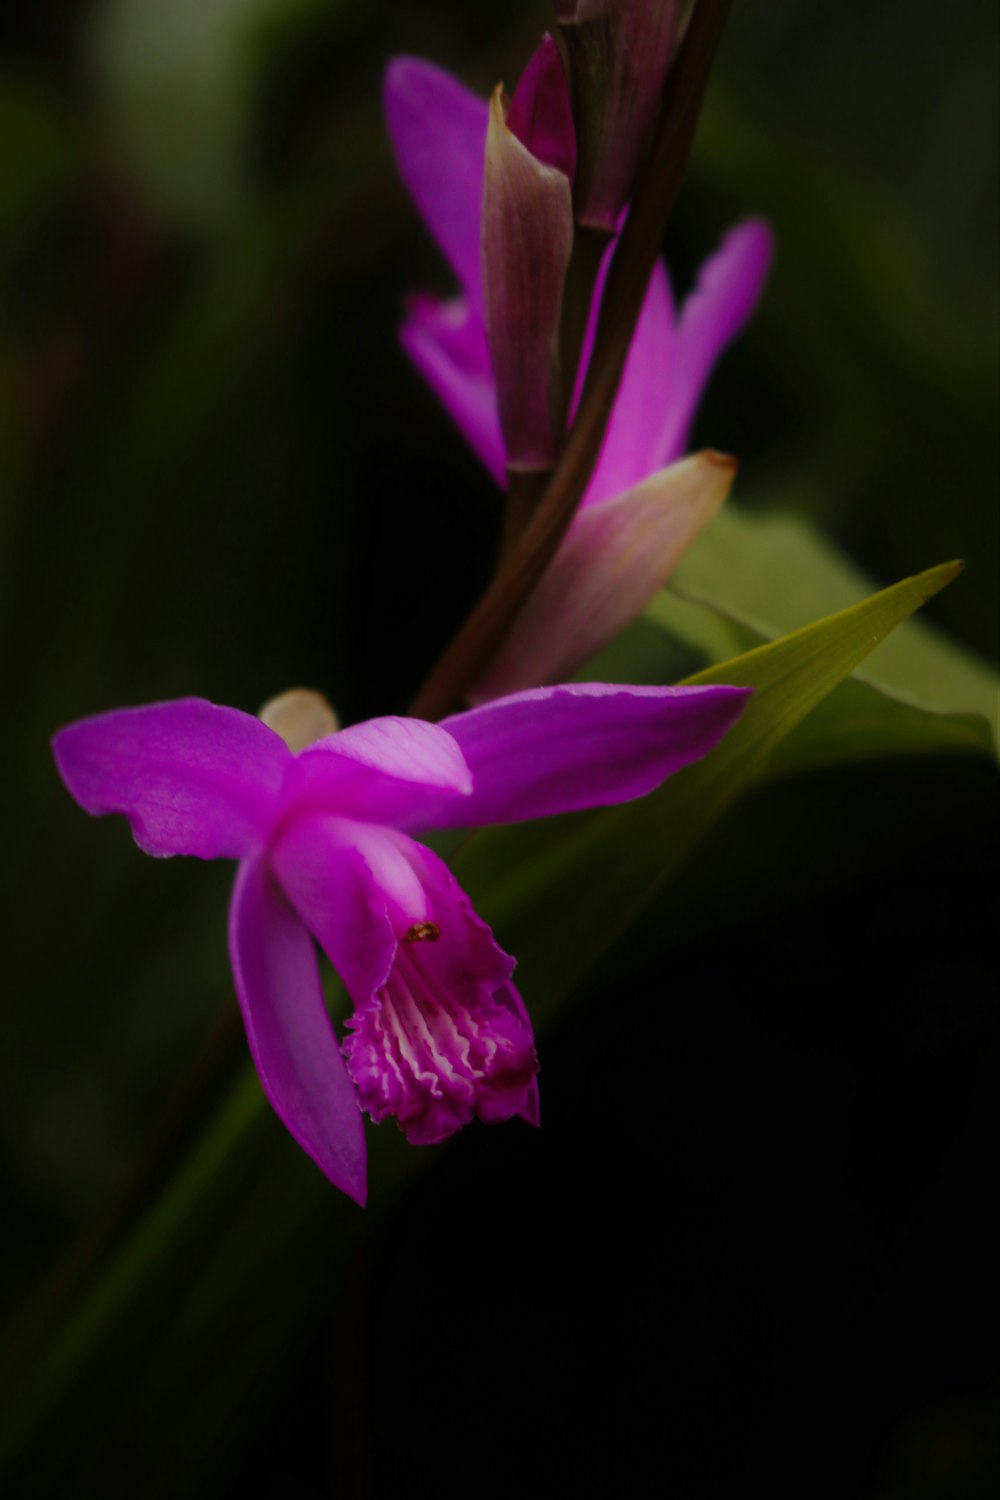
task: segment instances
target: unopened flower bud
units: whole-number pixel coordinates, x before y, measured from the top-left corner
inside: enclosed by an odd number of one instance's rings
[[[556,0],[555,8],[571,59],[580,157],[575,211],[579,224],[613,233],[631,196],[635,175],[658,118],[666,75],[677,39],[681,0]]]
[[[567,82],[559,52],[551,38],[546,37],[530,62],[509,105],[499,86],[491,99],[486,147],[482,231],[482,257],[485,325],[495,375],[508,470],[541,471],[552,467],[558,435],[558,335],[565,277],[573,242],[572,179],[576,163],[576,144]]]

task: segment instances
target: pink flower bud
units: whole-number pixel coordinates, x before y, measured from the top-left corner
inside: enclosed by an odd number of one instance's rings
[[[556,44],[547,34],[524,70],[507,114],[507,127],[538,160],[562,171],[572,184],[576,169],[577,151],[570,97],[564,68]]]
[[[558,337],[564,282],[573,243],[572,179],[576,163],[576,145],[566,76],[554,41],[546,37],[530,62],[509,106],[499,86],[491,100],[486,144],[482,228],[482,259],[485,325],[494,370],[508,469],[540,471],[552,467],[558,435]]]
[[[577,222],[613,233],[632,192],[635,175],[658,118],[665,78],[677,40],[680,0],[557,0],[555,7],[572,63],[580,155],[576,210]]]

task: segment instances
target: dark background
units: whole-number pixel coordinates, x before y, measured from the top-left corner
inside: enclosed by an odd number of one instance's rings
[[[278,1294],[246,1314],[281,1324],[252,1390],[231,1399],[192,1370],[190,1405],[207,1402],[217,1439],[185,1470],[182,1406],[157,1420],[156,1368],[114,1361],[16,1479],[25,1496],[368,1495],[740,1494],[754,1482],[772,1494],[956,1500],[993,1494],[998,1477],[996,1157],[995,771],[972,758],[858,767],[801,778],[753,797],[698,856],[542,1047],[544,1128],[469,1129],[373,1228],[300,1316],[282,1325]],[[112,1216],[231,1002],[222,934],[229,876],[222,868],[142,864],[119,827],[83,819],[56,783],[45,742],[59,722],[118,704],[197,693],[249,709],[293,681],[321,686],[349,719],[399,707],[487,574],[498,500],[396,348],[393,328],[406,291],[448,281],[394,174],[378,115],[379,73],[394,50],[428,54],[483,90],[516,76],[548,14],[543,4],[96,4],[67,1],[3,9],[0,114],[6,159],[0,178],[0,609],[4,610],[5,787],[4,1307],[13,1314]],[[681,288],[730,222],[751,211],[774,221],[780,252],[762,311],[707,393],[694,439],[740,454],[739,503],[804,511],[875,577],[888,581],[956,555],[968,568],[930,613],[984,656],[997,654],[996,6],[989,0],[847,8],[822,0],[740,0],[727,34],[695,160],[665,247]]]

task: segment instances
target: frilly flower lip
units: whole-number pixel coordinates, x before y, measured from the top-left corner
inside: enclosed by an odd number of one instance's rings
[[[232,969],[250,1047],[267,1098],[286,1127],[333,1183],[361,1204],[367,1192],[362,1109],[377,1121],[394,1114],[411,1142],[439,1142],[470,1120],[538,1119],[537,1064],[530,1020],[511,978],[514,966],[442,861],[412,836],[416,831],[525,820],[639,798],[712,749],[743,711],[749,690],[719,686],[664,688],[585,684],[520,692],[436,724],[398,717],[380,718],[333,732],[294,752],[278,732],[253,715],[193,698],[117,710],[73,723],[57,733],[52,744],[59,773],[75,801],[92,814],[124,813],[140,848],[157,858],[182,854],[239,861],[228,926]],[[314,939],[340,974],[355,1008],[342,1049],[324,1004]],[[306,723],[323,728],[335,720],[297,704],[292,744]]]

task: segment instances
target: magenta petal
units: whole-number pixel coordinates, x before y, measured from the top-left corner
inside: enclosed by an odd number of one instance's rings
[[[443,303],[427,295],[409,299],[406,318],[400,330],[400,339],[406,353],[499,486],[505,485],[506,456],[500,425],[496,386],[481,315],[464,297]]]
[[[674,308],[668,276],[662,260],[653,269],[597,463],[585,493],[582,508],[627,491],[664,465],[660,458],[665,424],[669,421],[675,351]],[[595,294],[580,370],[590,358],[604,278],[610,260],[606,255]]]
[[[748,220],[731,229],[716,252],[702,266],[696,287],[684,302],[679,318],[671,364],[669,405],[665,406],[660,445],[653,468],[669,465],[685,452],[692,420],[715,362],[745,325],[756,307],[773,255],[773,233],[763,220]]]
[[[394,959],[397,939],[389,913],[388,896],[407,927],[426,918],[426,903],[422,888],[395,839],[408,848],[409,841],[388,831],[336,817],[319,815],[297,818],[277,842],[271,853],[273,867],[301,919],[321,945],[357,1005],[367,1000],[385,983]]]
[[[430,1144],[442,1140],[475,1118],[491,1124],[519,1115],[538,1123],[537,1063],[531,1026],[522,1001],[510,978],[514,961],[500,949],[445,865],[428,850],[408,840],[411,865],[423,884],[427,906],[425,921],[399,943],[391,972],[375,997],[358,1005],[344,1049],[364,1107],[376,1121],[394,1114],[412,1144]]]
[[[418,58],[403,56],[391,60],[384,77],[383,100],[389,133],[401,175],[424,219],[475,307],[481,307],[480,230],[488,104],[441,69]]]
[[[576,141],[568,81],[558,49],[551,36],[546,35],[527,65],[516,88],[507,117],[507,126],[537,159],[560,170],[572,183],[576,166]]]
[[[388,716],[353,725],[308,747],[298,755],[285,783],[284,804],[298,812],[317,810],[366,821],[399,826],[426,826],[425,808],[470,795],[472,788],[470,773],[456,742],[440,726],[413,718]]]
[[[535,689],[505,697],[442,722],[461,747],[474,779],[473,795],[461,803],[439,809],[436,826],[459,826],[520,821],[589,807],[626,802],[652,791],[676,771],[709,753],[738,718],[750,697],[750,689],[722,686],[688,687],[636,687],[601,684],[577,684]]]
[[[366,1195],[366,1160],[363,1124],[356,1095],[325,1006],[312,941],[270,872],[263,856],[246,861],[238,872],[230,913],[230,949],[236,986],[252,1054],[264,1091],[283,1124],[334,1185],[362,1205]]]
[[[60,775],[75,800],[91,814],[124,813],[128,818],[137,844],[148,853],[162,857],[185,853],[206,859],[245,856],[265,837],[276,808],[282,779],[293,757],[282,739],[253,716],[195,697],[106,713],[68,725],[54,736],[53,749]]]

